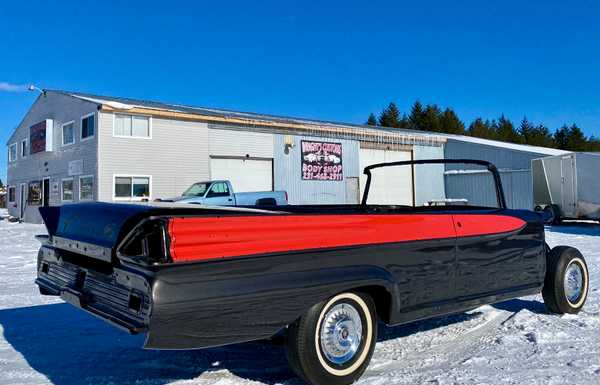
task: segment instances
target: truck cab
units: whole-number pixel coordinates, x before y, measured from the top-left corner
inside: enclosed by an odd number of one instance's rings
[[[215,181],[198,182],[189,187],[182,195],[178,201],[184,203],[196,203],[208,205],[223,206],[232,206],[236,205],[235,196],[230,182],[226,180],[219,180]]]
[[[231,182],[227,180],[216,180],[212,181],[204,181],[195,183],[185,190],[181,196],[177,197],[159,200],[165,202],[173,202],[199,204],[210,206],[279,206],[287,204],[287,193],[283,191],[264,191],[235,193],[232,186]]]

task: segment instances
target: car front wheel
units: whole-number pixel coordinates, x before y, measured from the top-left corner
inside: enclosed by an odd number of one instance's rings
[[[583,256],[578,250],[572,247],[564,246],[559,246],[551,249],[547,257],[547,269],[542,294],[546,305],[551,312],[562,314],[566,313],[577,314],[583,307],[587,297],[589,286],[589,275],[587,265]]]
[[[367,367],[371,359],[377,338],[377,328],[375,307],[371,298],[365,294],[353,292],[345,292],[337,295],[312,307],[297,321],[288,328],[286,349],[288,360],[293,370],[303,379],[311,385],[345,385],[353,383],[360,377]]]

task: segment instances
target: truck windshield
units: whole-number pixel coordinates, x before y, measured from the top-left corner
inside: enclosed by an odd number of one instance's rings
[[[183,196],[204,196],[206,192],[210,186],[211,183],[207,182],[200,182],[194,184],[187,189],[182,195]]]

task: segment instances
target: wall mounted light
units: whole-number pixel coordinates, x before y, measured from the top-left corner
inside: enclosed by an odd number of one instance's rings
[[[286,155],[290,153],[291,149],[295,148],[294,147],[294,139],[292,136],[288,135],[287,134],[284,138],[284,152]]]

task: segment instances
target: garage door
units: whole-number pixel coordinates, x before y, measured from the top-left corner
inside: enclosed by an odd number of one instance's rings
[[[368,202],[370,204],[392,204],[413,205],[413,187],[412,168],[409,166],[397,166],[373,170]],[[361,169],[360,184],[360,192],[362,197],[367,177],[361,171],[367,166],[378,163],[411,160],[411,151],[398,151],[364,148],[360,148],[360,165]]]
[[[212,180],[229,180],[232,184],[234,192],[272,191],[273,187],[273,164],[272,160],[237,158],[210,158],[210,175]]]

